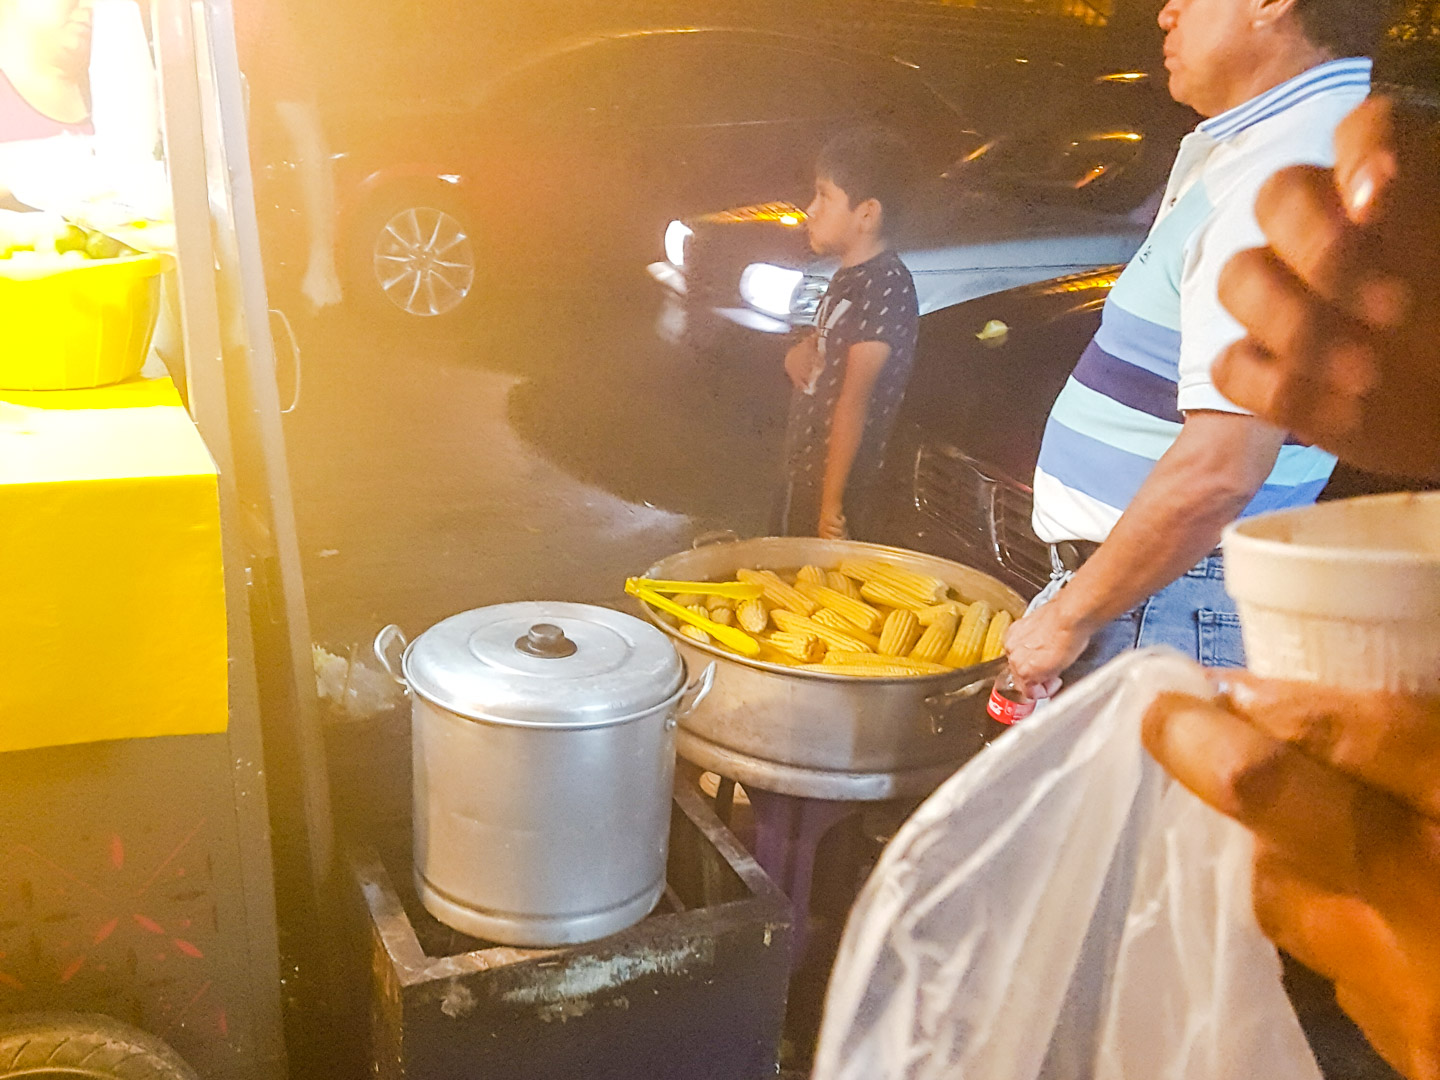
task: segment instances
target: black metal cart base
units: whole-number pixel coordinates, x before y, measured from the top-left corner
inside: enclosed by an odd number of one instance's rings
[[[627,931],[587,945],[540,951],[493,946],[448,929],[423,910],[412,889],[408,845],[397,836],[393,850],[351,849],[352,892],[369,949],[370,1075],[386,1080],[750,1080],[775,1076],[786,1002],[791,924],[787,901],[694,791],[677,791],[672,818],[668,886],[657,912]]]

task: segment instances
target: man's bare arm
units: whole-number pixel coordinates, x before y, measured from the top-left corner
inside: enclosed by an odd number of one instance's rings
[[[1204,411],[1189,413],[1180,436],[1158,463],[1103,545],[1052,602],[1015,625],[1006,640],[1011,666],[1021,684],[1036,688],[1050,683],[1079,656],[1096,630],[1180,577],[1217,546],[1224,527],[1239,516],[1263,485],[1274,466],[1286,433],[1248,415]]]

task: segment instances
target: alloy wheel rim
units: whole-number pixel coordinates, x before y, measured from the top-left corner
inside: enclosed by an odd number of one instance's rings
[[[376,281],[389,301],[402,311],[418,317],[434,317],[448,313],[463,303],[473,289],[475,277],[475,257],[470,237],[463,223],[453,215],[434,207],[416,206],[398,212],[383,225],[374,245],[373,262]]]

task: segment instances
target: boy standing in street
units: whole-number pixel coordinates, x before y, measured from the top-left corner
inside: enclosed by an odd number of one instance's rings
[[[784,367],[795,389],[786,437],[786,490],[778,533],[844,539],[856,531],[846,512],[860,522],[910,377],[918,329],[918,308],[911,274],[890,246],[911,178],[908,147],[897,135],[880,128],[862,128],[837,136],[822,150],[816,169],[815,196],[806,212],[809,243],[815,254],[839,258],[840,265],[820,305],[814,330],[788,351]]]

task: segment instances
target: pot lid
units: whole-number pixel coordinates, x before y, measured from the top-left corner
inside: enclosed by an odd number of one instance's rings
[[[472,610],[450,617],[420,635],[406,651],[403,669],[411,690],[442,708],[473,719],[530,726],[589,727],[621,722],[662,704],[678,692],[684,680],[683,662],[664,633],[632,616],[606,608],[565,602],[521,602]]]

